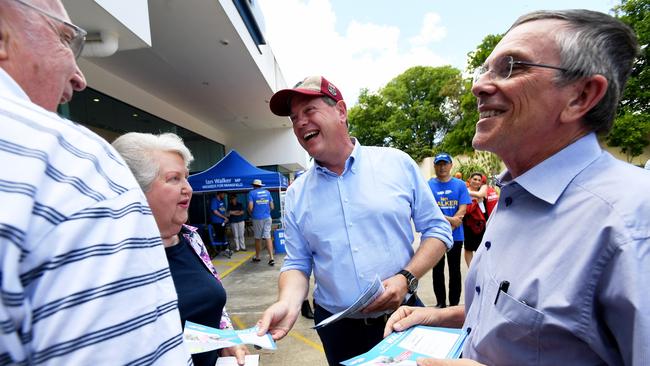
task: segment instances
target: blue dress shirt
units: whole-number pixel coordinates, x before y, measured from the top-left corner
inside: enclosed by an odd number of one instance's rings
[[[422,238],[438,238],[449,247],[453,245],[450,226],[437,206],[433,196],[414,161],[406,154],[396,149],[375,147],[362,147],[355,140],[355,148],[346,162],[346,168],[340,176],[316,164],[289,186],[285,200],[285,243],[287,254],[281,271],[300,270],[308,277],[314,271],[316,286],[313,297],[320,306],[333,313],[343,310],[352,304],[377,275],[383,280],[394,275],[410,261],[414,253],[412,245],[414,239],[412,221],[416,231],[422,233]]]
[[[490,365],[648,365],[650,355],[650,176],[648,172],[613,158],[609,153],[602,151],[594,134],[588,134],[515,179],[511,179],[508,173],[503,174],[501,196],[496,210],[490,217],[482,244],[472,262],[466,283],[465,299],[467,316],[464,329],[471,330],[462,355]],[[508,291],[497,294],[501,281],[510,281]]]

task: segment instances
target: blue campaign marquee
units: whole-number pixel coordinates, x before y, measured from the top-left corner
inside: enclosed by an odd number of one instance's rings
[[[188,180],[193,189],[194,193],[221,191],[243,191],[252,189],[252,183],[254,179],[261,179],[265,189],[286,189],[288,185],[287,178],[279,173],[258,168],[251,164],[247,160],[234,150],[231,150],[227,155],[214,165],[205,171],[191,175]]]

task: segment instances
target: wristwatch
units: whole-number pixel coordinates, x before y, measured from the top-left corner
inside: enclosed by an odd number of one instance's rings
[[[406,277],[408,293],[413,295],[416,291],[418,286],[418,280],[412,273],[408,271],[403,269],[397,273],[400,274]]]

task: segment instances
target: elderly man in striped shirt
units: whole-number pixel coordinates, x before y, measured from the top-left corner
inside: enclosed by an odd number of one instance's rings
[[[182,365],[192,363],[183,345],[176,295],[156,225],[144,196],[122,159],[106,142],[88,130],[55,115],[57,106],[70,100],[74,91],[84,90],[86,82],[76,63],[84,43],[85,31],[70,23],[67,13],[59,0],[1,0],[0,5],[0,164],[0,279],[0,364],[117,365]]]

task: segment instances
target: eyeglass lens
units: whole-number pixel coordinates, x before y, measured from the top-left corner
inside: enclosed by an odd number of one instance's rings
[[[512,69],[514,62],[513,56],[503,56],[496,59],[493,63],[491,69],[487,63],[478,68],[475,72],[473,76],[473,84],[477,83],[481,76],[487,73],[490,80],[497,80],[508,79],[512,73]]]
[[[51,19],[61,23],[65,25],[65,27],[71,30],[71,35],[63,35],[58,29],[57,31],[62,39],[69,47],[73,53],[76,59],[80,56],[83,49],[85,43],[86,31],[58,17],[48,13],[33,5],[22,0],[15,0],[20,4],[29,8]],[[67,39],[63,39],[67,37]]]

